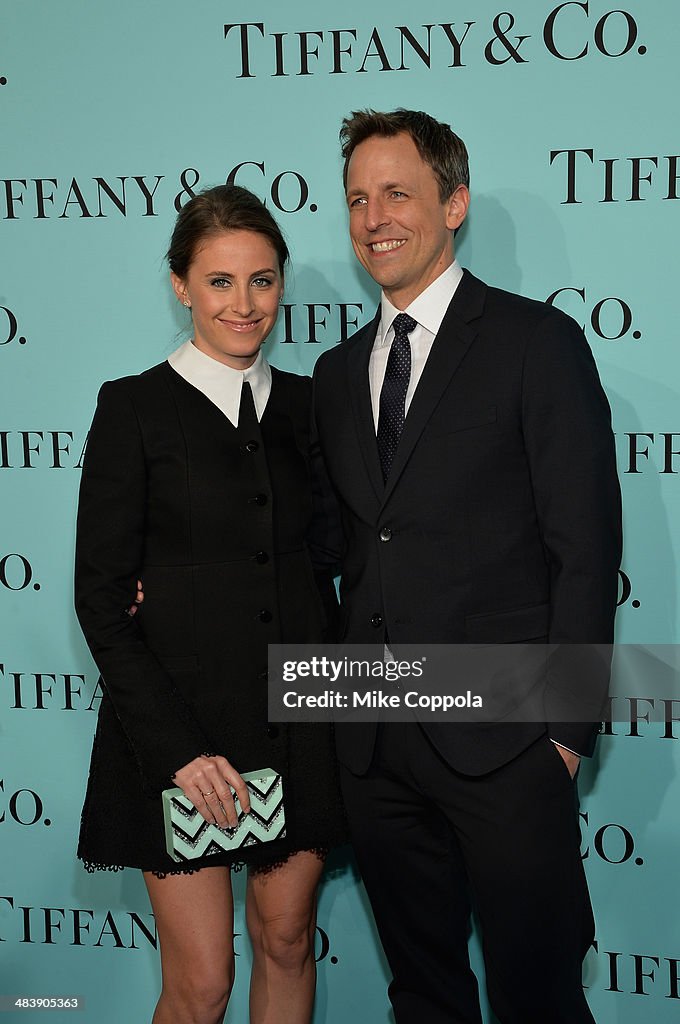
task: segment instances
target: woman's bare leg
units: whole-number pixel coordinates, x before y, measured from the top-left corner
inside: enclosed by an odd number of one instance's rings
[[[324,862],[312,852],[301,852],[294,855],[283,865],[268,873],[251,874],[248,880],[246,903],[247,924],[253,947],[253,963],[250,992],[250,1024],[307,1024],[311,1020],[316,980],[314,949],[316,922],[316,893]]]
[[[233,985],[234,973],[233,928],[233,902],[230,873],[227,867],[207,867],[193,874],[175,875],[159,878],[146,871],[144,875],[157,925],[161,954],[162,990],[153,1018],[153,1024],[221,1024]]]

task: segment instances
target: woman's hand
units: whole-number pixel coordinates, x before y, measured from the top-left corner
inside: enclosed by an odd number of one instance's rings
[[[142,604],[144,600],[143,586],[141,581],[137,579],[137,591],[134,603],[127,609],[127,613],[131,618],[137,613],[137,606]]]
[[[245,783],[240,775],[225,757],[217,755],[213,756],[201,755],[177,771],[173,779],[207,822],[222,827],[234,827],[239,823],[230,786],[235,790],[244,813],[250,811],[249,793]]]

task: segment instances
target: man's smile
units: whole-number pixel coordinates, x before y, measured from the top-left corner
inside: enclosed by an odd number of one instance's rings
[[[406,239],[390,239],[383,241],[369,243],[369,249],[375,253],[390,252],[402,246],[406,241]]]

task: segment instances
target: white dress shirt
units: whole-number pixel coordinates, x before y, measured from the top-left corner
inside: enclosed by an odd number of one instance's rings
[[[391,345],[394,338],[393,321],[400,312],[405,312],[415,320],[417,325],[409,336],[411,348],[411,374],[405,400],[405,411],[408,412],[410,404],[443,318],[463,275],[461,265],[455,261],[402,311],[393,306],[383,293],[381,299],[381,318],[369,362],[369,381],[374,422],[377,431],[380,395]]]
[[[176,372],[205,395],[229,420],[237,428],[238,423],[242,384],[244,380],[250,383],[258,421],[262,418],[271,390],[271,369],[260,350],[253,364],[243,371],[228,366],[202,352],[189,340],[170,355],[167,361]]]

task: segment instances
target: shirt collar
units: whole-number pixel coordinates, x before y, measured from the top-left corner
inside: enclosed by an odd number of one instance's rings
[[[463,271],[458,261],[454,260],[452,264],[421,293],[417,296],[405,310],[415,321],[434,336],[438,331],[447,309],[463,275]],[[396,308],[382,292],[381,301],[381,338],[375,342],[377,346],[383,345],[395,317],[402,311]]]
[[[258,420],[263,416],[271,388],[271,369],[260,350],[253,364],[244,371],[227,366],[196,348],[192,341],[187,341],[168,357],[168,362],[176,372],[200,391],[222,411],[234,425],[238,425],[238,418],[242,384],[244,380],[249,382],[251,387]]]

